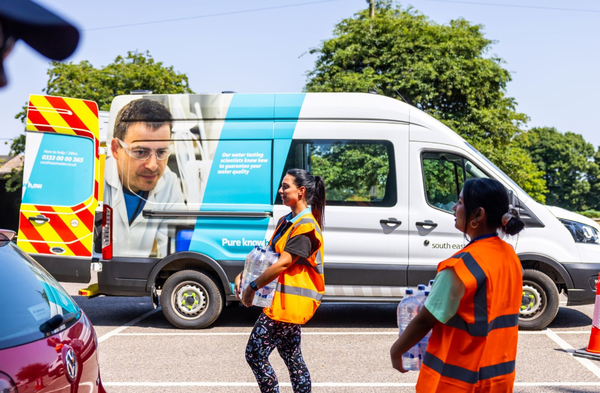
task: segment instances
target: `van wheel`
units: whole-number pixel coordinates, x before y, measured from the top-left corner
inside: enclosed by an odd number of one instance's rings
[[[165,317],[174,327],[185,329],[200,329],[210,326],[219,316],[223,308],[223,296],[219,287],[212,278],[205,274],[194,270],[184,270],[171,275],[165,282],[161,295],[161,300],[162,310]]]
[[[545,274],[537,270],[525,269],[523,277],[523,294],[519,317],[519,328],[523,330],[540,330],[544,328],[553,321],[558,311],[559,305],[559,294],[558,289],[554,282]]]

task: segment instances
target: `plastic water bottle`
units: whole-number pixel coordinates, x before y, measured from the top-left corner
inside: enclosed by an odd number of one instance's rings
[[[417,287],[417,289],[416,296],[419,302],[419,304],[423,302],[425,298],[425,296],[426,286],[423,284],[419,284]]]
[[[252,275],[254,271],[255,267],[256,258],[260,252],[260,246],[255,246],[247,256],[245,262],[243,274],[242,281],[240,288],[241,293],[249,284],[249,283],[255,279]]]
[[[432,332],[431,333],[431,329],[423,338],[419,343],[420,347],[421,359],[423,360],[425,357],[426,351],[430,337]],[[424,307],[425,301],[429,295],[430,291],[426,290],[424,294],[424,298],[423,302],[419,305],[419,311]]]
[[[253,301],[253,305],[264,307],[270,307],[272,304],[277,283],[277,280],[273,280],[273,281],[256,291],[255,296]],[[279,254],[274,252],[269,246],[265,249],[261,250],[261,254],[258,263],[260,270],[258,271],[258,275],[262,274],[264,271],[279,259]]]
[[[399,304],[397,310],[397,318],[399,330],[399,336],[404,331],[412,319],[417,315],[418,311],[419,302],[417,298],[413,294],[413,289],[406,289],[406,295]]]
[[[417,315],[420,303],[417,297],[413,296],[413,289],[406,289],[406,295],[402,300],[398,306],[397,315],[399,331],[400,336],[413,318]],[[420,370],[421,356],[420,345],[417,344],[404,354],[402,357],[403,368],[407,370]]]
[[[429,279],[429,284],[427,288],[426,289],[430,291],[431,291],[434,281],[432,278],[430,281]]]
[[[420,343],[415,344],[410,350],[403,354],[402,359],[402,366],[405,370],[412,371],[419,371],[422,361]]]
[[[256,279],[264,271],[263,267],[265,263],[266,257],[266,249],[262,248],[259,248],[259,251],[257,256],[256,254],[254,261],[252,269],[252,280]]]

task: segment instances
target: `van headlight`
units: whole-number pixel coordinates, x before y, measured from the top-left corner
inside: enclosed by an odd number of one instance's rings
[[[599,234],[595,227],[581,223],[564,219],[559,219],[563,224],[568,229],[576,243],[583,243],[600,244]]]

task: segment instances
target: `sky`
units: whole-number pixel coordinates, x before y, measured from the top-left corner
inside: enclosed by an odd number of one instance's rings
[[[70,0],[36,0],[79,27],[82,36],[76,52],[67,60],[76,63],[86,60],[98,68],[112,63],[118,55],[126,55],[128,51],[148,52],[158,61],[188,75],[191,89],[197,93],[216,93],[231,90],[241,93],[301,92],[306,83],[306,73],[314,67],[317,56],[307,53],[331,37],[336,24],[368,6],[366,0],[225,0],[217,1],[195,0],[115,0],[92,1]],[[600,114],[595,99],[600,88],[599,63],[600,31],[597,27],[600,16],[600,3],[596,0],[472,0],[411,0],[398,3],[405,7],[410,5],[436,23],[445,24],[454,19],[463,18],[472,23],[483,25],[485,38],[496,41],[487,55],[501,57],[512,78],[507,87],[507,95],[516,99],[518,111],[530,117],[527,127],[553,126],[562,132],[570,131],[581,135],[597,149],[600,145]],[[0,155],[8,154],[10,140],[23,132],[23,125],[14,117],[26,103],[30,94],[43,94],[50,62],[20,41],[4,63],[10,84],[0,90]]]

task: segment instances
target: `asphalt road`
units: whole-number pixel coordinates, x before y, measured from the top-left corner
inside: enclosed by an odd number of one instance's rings
[[[173,327],[165,320],[160,310],[153,309],[149,298],[101,297],[89,299],[78,296],[73,296],[94,324],[100,344],[100,364],[103,383],[108,392],[183,392],[259,392],[254,377],[244,358],[245,343],[261,309],[240,307],[226,308],[215,324],[208,329],[183,331]],[[360,304],[326,303],[321,306],[312,320],[303,327],[302,350],[312,376],[313,392],[351,393],[366,392],[413,392],[418,373],[412,372],[401,374],[392,369],[389,360],[389,349],[397,335],[395,318],[396,304]],[[573,349],[585,348],[589,342],[594,305],[568,308],[561,307],[555,320],[547,329],[537,332],[520,332],[517,365],[515,392],[600,392],[600,362],[572,356]],[[282,392],[291,392],[287,371],[276,350],[270,357],[279,378]],[[72,295],[76,295],[78,286],[73,284],[63,284]]]

